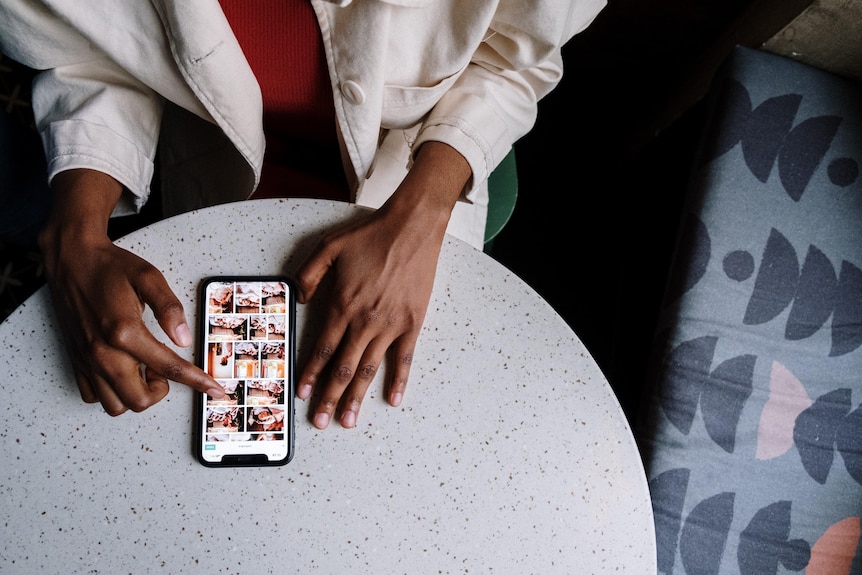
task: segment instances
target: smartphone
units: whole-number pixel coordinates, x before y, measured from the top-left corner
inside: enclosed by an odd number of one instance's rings
[[[226,395],[219,400],[199,391],[196,409],[196,446],[199,462],[210,467],[263,466],[285,465],[292,459],[294,450],[295,291],[291,280],[284,276],[207,277],[200,283],[197,364],[224,388]]]

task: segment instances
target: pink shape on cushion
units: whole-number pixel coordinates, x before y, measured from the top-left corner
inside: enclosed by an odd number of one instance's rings
[[[849,575],[862,532],[862,524],[859,517],[849,517],[830,526],[824,534],[811,548],[811,557],[805,572],[806,575]]]
[[[756,454],[757,460],[764,460],[777,457],[788,451],[793,444],[793,432],[796,418],[806,409],[812,405],[812,401],[802,384],[787,368],[778,362],[773,361],[770,379],[770,386],[769,397],[762,411],[758,431],[758,444]]]

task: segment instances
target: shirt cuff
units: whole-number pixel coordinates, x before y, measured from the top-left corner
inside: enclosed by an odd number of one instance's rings
[[[413,146],[414,151],[418,149],[421,144],[427,141],[440,141],[453,147],[466,159],[472,171],[472,177],[465,188],[462,199],[473,202],[477,194],[477,187],[485,181],[493,170],[508,154],[512,145],[504,122],[489,107],[476,102],[474,106],[467,102],[467,106],[471,109],[469,120],[459,116],[446,114],[446,110],[435,109],[433,115],[423,126]],[[486,127],[481,133],[472,126],[480,125]],[[468,95],[467,100],[479,99]]]
[[[51,123],[41,134],[46,152],[48,179],[49,183],[57,173],[71,169],[86,168],[96,170],[111,176],[124,186],[125,190],[113,213],[114,216],[134,214],[138,212],[147,200],[154,171],[153,159],[141,153],[135,145],[107,127],[77,120],[64,120]]]

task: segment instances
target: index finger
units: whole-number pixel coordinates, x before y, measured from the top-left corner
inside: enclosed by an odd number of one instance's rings
[[[121,343],[120,347],[135,356],[155,374],[207,393],[216,399],[224,396],[224,389],[198,367],[183,359],[166,345],[159,341],[144,327],[143,346],[135,353]],[[175,344],[186,347],[192,344],[191,332],[188,327],[182,303],[176,296],[163,275],[156,268],[149,266],[138,278],[136,284],[138,295],[144,304],[150,307],[163,330]]]
[[[220,398],[224,396],[224,390],[214,379],[199,368],[181,357],[162,342],[156,339],[140,319],[135,327],[117,330],[114,334],[113,346],[125,352],[151,370],[151,372],[165,378],[206,393],[215,398]]]

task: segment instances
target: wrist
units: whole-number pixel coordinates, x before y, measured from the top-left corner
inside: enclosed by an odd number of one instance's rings
[[[442,233],[446,227],[452,211],[472,175],[469,165],[462,155],[450,146],[441,142],[430,141],[423,144],[416,154],[410,171],[387,203],[387,210],[393,212],[401,219],[421,219],[421,227],[427,231],[438,230]]]
[[[122,185],[113,178],[103,173],[86,169],[76,169],[59,173],[51,180],[52,204],[49,216],[38,237],[38,246],[45,256],[51,256],[57,253],[61,247],[73,250],[91,243],[101,243],[109,240],[107,232],[108,222],[114,207],[122,194]]]

